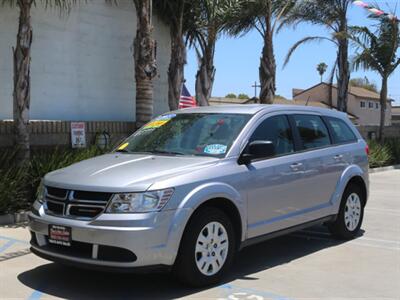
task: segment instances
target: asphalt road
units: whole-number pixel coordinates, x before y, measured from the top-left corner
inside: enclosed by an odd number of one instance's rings
[[[247,299],[251,300],[272,299],[400,299],[400,170],[371,174],[371,195],[367,206],[361,235],[352,241],[342,242],[332,239],[324,227],[313,228],[265,242],[245,249],[239,253],[232,271],[226,282],[218,286],[199,290],[183,287],[173,280],[169,274],[138,275],[122,274],[113,274],[78,270],[57,265],[41,259],[28,252],[28,231],[23,226],[15,228],[0,227],[0,299],[49,299],[57,298],[80,299],[141,299],[145,298],[238,299]]]

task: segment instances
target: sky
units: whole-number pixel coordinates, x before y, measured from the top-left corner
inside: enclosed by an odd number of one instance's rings
[[[316,69],[317,64],[324,61],[328,66],[328,70],[324,76],[324,82],[329,80],[330,69],[335,62],[336,48],[331,42],[311,43],[299,47],[292,57],[287,66],[283,69],[283,63],[286,55],[291,46],[300,39],[307,36],[330,36],[328,31],[322,27],[315,25],[301,24],[295,30],[288,28],[283,30],[275,36],[274,47],[277,64],[277,94],[292,100],[292,88],[306,89],[320,82],[320,77]],[[217,42],[215,58],[216,73],[212,96],[217,97],[222,97],[229,93],[244,93],[254,97],[254,82],[259,81],[258,72],[260,57],[263,45],[262,36],[255,30],[242,37],[234,38],[223,36]],[[188,53],[188,63],[185,68],[186,84],[191,94],[195,95],[195,75],[197,71],[197,59],[194,50],[190,49]],[[351,6],[349,14],[349,25],[370,26],[376,22],[369,19],[365,10],[356,6]],[[391,77],[389,81],[389,95],[396,100],[396,104],[400,106],[400,66]],[[371,71],[352,72],[351,78],[366,77],[380,88],[381,80],[379,74]],[[390,7],[395,7],[396,3],[400,6],[400,0],[378,1],[378,2],[389,3]],[[382,9],[388,6],[382,5]],[[351,49],[350,54],[355,53]]]

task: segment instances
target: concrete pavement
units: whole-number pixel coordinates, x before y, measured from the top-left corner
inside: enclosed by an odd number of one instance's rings
[[[102,273],[63,267],[41,259],[27,252],[29,235],[26,229],[22,227],[14,228],[0,227],[0,299],[51,299],[58,298],[81,299],[127,299],[159,298],[222,299],[366,299],[400,299],[400,170],[371,174],[371,195],[366,209],[362,235],[351,241],[343,242],[332,239],[324,227],[315,227],[246,248],[238,255],[230,275],[226,282],[218,286],[196,290],[183,287],[173,280],[169,274],[135,275]]]

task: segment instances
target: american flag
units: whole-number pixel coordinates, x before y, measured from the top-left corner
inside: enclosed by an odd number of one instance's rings
[[[197,106],[195,98],[191,96],[188,90],[185,85],[184,83],[183,85],[181,95],[178,108],[180,109],[184,108],[195,107]]]

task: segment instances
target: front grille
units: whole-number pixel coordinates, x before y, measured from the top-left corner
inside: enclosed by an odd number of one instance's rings
[[[86,191],[76,191],[57,188],[47,186],[46,188],[45,207],[46,213],[53,215],[84,219],[90,219],[94,218],[103,212],[108,202],[112,195],[111,193],[94,192]]]

